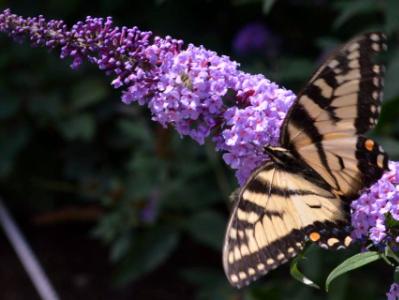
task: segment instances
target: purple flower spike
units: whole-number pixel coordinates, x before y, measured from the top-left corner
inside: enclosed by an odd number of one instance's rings
[[[261,164],[266,157],[262,152],[264,145],[276,144],[279,134],[279,127],[295,97],[292,92],[281,88],[261,75],[251,75],[240,71],[238,63],[205,48],[190,45],[183,49],[183,42],[169,37],[154,37],[152,33],[140,31],[137,27],[130,28],[114,26],[112,18],[99,18],[87,17],[85,21],[79,21],[69,29],[63,21],[55,20],[47,20],[42,16],[31,18],[24,18],[5,10],[0,15],[0,30],[20,41],[27,36],[33,45],[52,49],[61,48],[61,58],[71,57],[72,61],[71,68],[77,68],[85,60],[95,64],[108,75],[113,77],[111,83],[114,88],[122,88],[122,101],[127,104],[134,102],[148,106],[152,114],[152,119],[165,126],[173,126],[180,134],[189,136],[201,144],[211,136],[218,150],[225,152],[223,156],[227,164],[234,168],[240,183],[244,182],[252,170]],[[226,97],[231,94],[233,99],[231,105],[226,105]]]

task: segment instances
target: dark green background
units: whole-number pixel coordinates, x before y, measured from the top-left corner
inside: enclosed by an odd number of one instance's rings
[[[238,291],[229,286],[224,276],[221,262],[222,242],[229,209],[228,196],[237,186],[232,170],[226,167],[211,143],[201,146],[186,138],[182,139],[171,129],[167,131],[151,121],[148,109],[136,105],[126,106],[120,102],[120,91],[113,90],[108,77],[91,65],[85,64],[76,72],[69,68],[70,61],[60,61],[58,52],[30,48],[27,43],[20,45],[1,34],[0,43],[0,193],[23,229],[63,299],[243,299],[247,300],[274,299],[383,299],[392,280],[392,270],[380,261],[343,277],[332,284],[329,294],[306,287],[291,279],[287,265],[272,272],[248,288]],[[259,73],[297,92],[327,52],[360,32],[377,29],[386,31],[389,38],[384,104],[379,126],[372,134],[384,147],[393,160],[399,156],[399,43],[399,1],[337,1],[317,0],[263,1],[259,0],[201,1],[168,0],[138,1],[104,0],[95,2],[72,0],[33,1],[0,0],[0,9],[11,8],[15,13],[26,16],[44,15],[49,18],[64,19],[69,25],[88,16],[113,16],[117,25],[136,26],[143,30],[150,30],[161,36],[170,35],[230,56],[241,63],[243,71]],[[5,238],[1,235],[0,299],[34,299],[34,291]],[[332,252],[311,248],[302,266],[305,273],[321,286],[330,270],[342,260],[359,250]],[[264,50],[239,56],[232,48],[233,39],[242,27],[253,22],[264,24],[274,35]],[[151,217],[143,218],[143,210],[152,213]]]

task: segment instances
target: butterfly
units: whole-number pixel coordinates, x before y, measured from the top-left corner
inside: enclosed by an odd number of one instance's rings
[[[350,236],[349,209],[350,201],[358,197],[361,190],[376,182],[388,168],[388,157],[381,147],[373,140],[362,134],[375,127],[380,113],[384,69],[382,64],[375,62],[376,55],[386,50],[386,38],[383,33],[371,32],[356,37],[333,52],[325,62],[319,67],[299,94],[286,116],[280,131],[279,147],[266,146],[264,150],[271,158],[253,172],[241,189],[233,195],[235,202],[224,240],[223,263],[228,280],[234,286],[239,288],[246,285],[291,259],[303,250],[306,242],[313,242],[326,249],[339,249],[348,247],[352,241]]]

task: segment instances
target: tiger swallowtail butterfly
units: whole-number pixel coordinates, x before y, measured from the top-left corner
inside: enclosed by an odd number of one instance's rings
[[[223,256],[224,269],[230,283],[238,288],[246,285],[291,259],[303,249],[307,241],[313,242],[326,249],[339,249],[348,247],[351,243],[349,217],[349,202],[358,197],[360,191],[377,181],[388,168],[388,157],[377,143],[362,134],[375,127],[379,116],[382,97],[383,77],[384,67],[375,61],[375,56],[386,49],[386,36],[376,31],[356,37],[335,51],[316,71],[305,86],[288,112],[281,128],[280,147],[265,146],[265,151],[271,159],[254,171],[242,188],[234,194],[235,202],[225,236]]]

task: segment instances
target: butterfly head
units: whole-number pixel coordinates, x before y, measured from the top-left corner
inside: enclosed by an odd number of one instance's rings
[[[268,146],[264,148],[265,153],[268,154],[273,161],[280,164],[286,164],[290,162],[293,158],[293,156],[291,152],[288,149],[280,147],[279,147]]]

